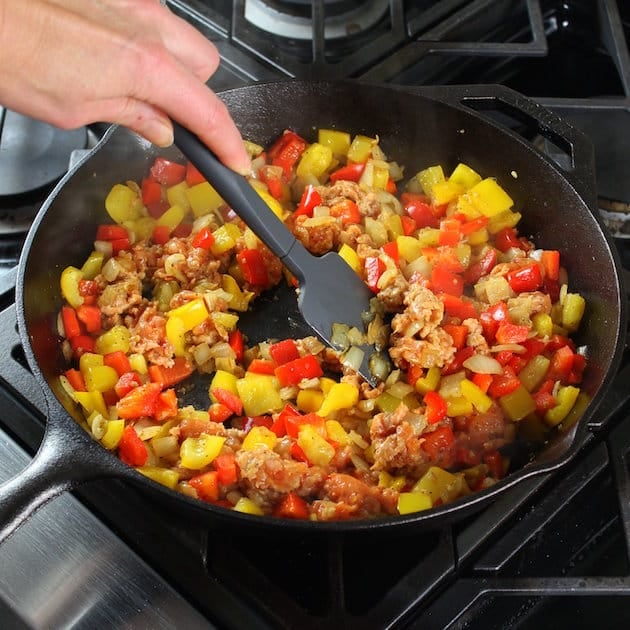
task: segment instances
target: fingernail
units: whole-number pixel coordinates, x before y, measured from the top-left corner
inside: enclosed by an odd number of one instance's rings
[[[174,141],[173,128],[169,119],[156,118],[151,126],[150,132],[154,144],[162,148],[166,148],[172,145]]]

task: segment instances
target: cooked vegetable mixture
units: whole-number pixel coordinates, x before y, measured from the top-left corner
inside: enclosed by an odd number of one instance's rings
[[[281,264],[224,202],[194,166],[157,158],[142,182],[118,183],[104,201],[113,223],[98,226],[92,252],[80,268],[68,267],[61,274],[62,307],[57,321],[68,368],[60,376],[64,388],[83,410],[87,427],[96,440],[142,474],[174,490],[206,502],[245,513],[321,521],[382,517],[425,510],[494,484],[508,472],[518,442],[544,442],[550,431],[569,425],[587,399],[579,387],[586,361],[584,348],[576,348],[569,336],[578,329],[586,304],[582,296],[568,291],[568,278],[558,251],[542,250],[517,230],[521,214],[497,180],[460,163],[448,174],[441,165],[428,165],[403,183],[403,167],[387,158],[376,138],[320,128],[314,143],[288,129],[270,148],[246,143],[253,159],[251,184],[312,254],[336,250],[375,293],[365,332],[339,326],[334,335],[342,347],[364,338],[388,351],[392,369],[375,389],[361,379],[342,356],[316,338],[279,338],[252,345],[239,328],[239,315],[256,307],[256,297],[282,282],[295,283]],[[182,402],[194,372],[206,376],[207,404],[199,409]]]

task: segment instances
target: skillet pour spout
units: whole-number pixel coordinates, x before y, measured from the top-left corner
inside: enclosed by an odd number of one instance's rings
[[[626,319],[617,254],[596,212],[592,146],[584,136],[543,108],[509,89],[498,86],[467,86],[410,88],[367,84],[354,81],[316,82],[290,80],[235,89],[220,94],[245,138],[266,147],[287,128],[310,138],[315,128],[337,128],[353,134],[378,134],[382,149],[413,174],[429,165],[440,164],[452,170],[460,161],[505,183],[516,206],[523,211],[522,229],[540,248],[560,250],[575,290],[585,298],[587,306],[575,344],[588,347],[589,359],[582,386],[590,401],[568,431],[557,431],[532,461],[483,491],[462,497],[454,503],[403,516],[361,521],[325,522],[297,521],[249,516],[190,499],[154,483],[120,462],[115,455],[98,446],[77,423],[82,420],[75,404],[58,384],[61,362],[55,324],[61,301],[59,286],[60,273],[69,265],[80,266],[90,252],[97,225],[110,221],[102,202],[113,185],[130,180],[140,181],[158,155],[182,162],[183,155],[174,147],[166,151],[154,147],[123,128],[111,128],[101,143],[60,182],[39,212],[25,244],[19,268],[16,303],[20,339],[34,378],[50,401],[49,431],[33,469],[22,476],[26,500],[16,503],[20,481],[14,481],[0,499],[5,534],[51,497],[90,478],[121,475],[173,508],[210,522],[267,531],[288,529],[320,532],[413,531],[470,514],[524,478],[559,468],[574,456],[605,395],[622,356]],[[488,112],[499,112],[517,119],[566,150],[574,167],[567,171],[538,150],[529,140],[498,123]],[[287,318],[277,318],[277,329],[264,331],[270,337],[282,338],[292,333]],[[39,458],[52,460],[53,465],[45,468]]]

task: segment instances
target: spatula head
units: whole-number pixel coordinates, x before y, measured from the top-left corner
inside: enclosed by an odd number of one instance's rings
[[[363,334],[366,329],[366,321],[370,319],[371,307],[370,300],[374,297],[373,293],[349,265],[337,253],[331,252],[319,257],[312,257],[312,261],[308,263],[308,272],[304,274],[304,280],[300,285],[298,303],[301,313],[305,320],[326,343],[334,348],[333,331],[336,325],[342,324],[356,328]],[[379,383],[374,368],[379,361],[389,365],[389,360],[383,351],[366,342],[355,346],[364,353],[357,372],[374,387]]]

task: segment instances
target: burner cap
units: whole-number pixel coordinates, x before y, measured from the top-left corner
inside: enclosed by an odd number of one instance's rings
[[[260,29],[275,35],[301,40],[311,40],[313,32],[311,15],[312,7],[308,0],[245,0],[245,19]],[[325,11],[324,36],[329,40],[347,37],[367,30],[379,22],[388,9],[387,3],[377,0],[324,0]]]
[[[85,127],[74,130],[66,131],[6,109],[0,108],[0,196],[13,196],[36,190],[51,184],[60,178],[68,169],[71,152],[76,149],[84,149],[87,145],[88,135]]]

